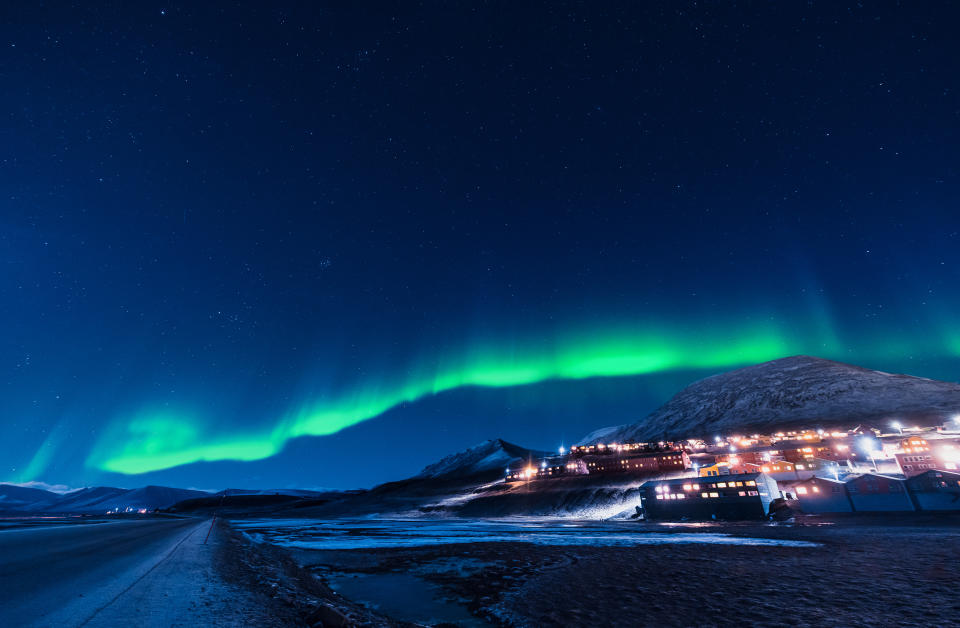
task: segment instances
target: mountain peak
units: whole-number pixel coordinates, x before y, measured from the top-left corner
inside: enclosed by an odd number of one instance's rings
[[[733,432],[765,431],[806,426],[844,426],[853,423],[883,424],[895,419],[942,417],[960,411],[960,385],[906,375],[892,374],[812,356],[796,355],[717,374],[690,384],[658,409],[640,421],[605,434],[604,439],[622,442],[627,440],[644,441],[700,437],[705,438]]]
[[[522,460],[546,457],[549,453],[526,449],[498,438],[487,440],[477,445],[460,452],[446,456],[437,462],[427,466],[415,477],[422,478],[447,478],[464,477],[495,472],[502,473],[503,469]]]

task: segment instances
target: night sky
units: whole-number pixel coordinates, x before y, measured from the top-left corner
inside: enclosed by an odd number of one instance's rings
[[[695,378],[797,352],[955,382],[960,376],[960,158],[960,47],[955,36],[960,11],[949,3],[601,3],[212,3],[19,3],[0,8],[0,480],[132,486],[154,483],[198,487],[355,487],[403,477],[442,456],[495,436],[545,450],[571,443],[597,427],[638,420]]]

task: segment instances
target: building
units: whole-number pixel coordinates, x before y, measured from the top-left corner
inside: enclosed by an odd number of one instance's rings
[[[926,511],[960,511],[960,473],[936,470],[930,470],[907,479],[906,484],[917,510]]]
[[[648,481],[640,487],[641,503],[645,518],[649,520],[665,520],[669,521],[726,519],[730,520],[765,519],[768,515],[770,503],[780,496],[776,481],[763,474],[743,474],[734,476],[686,478]]]
[[[653,451],[642,451],[616,452],[601,454],[586,454],[577,458],[583,462],[589,474],[630,473],[644,475],[684,470],[690,466],[690,461],[686,452],[678,450]]]
[[[708,477],[725,475],[729,475],[731,472],[729,465],[726,463],[718,462],[713,464],[701,467],[698,470],[698,477]]]
[[[585,463],[582,459],[574,459],[563,457],[545,460],[541,465],[536,474],[539,479],[548,479],[561,476],[578,475],[587,475],[589,471]]]
[[[901,452],[896,453],[895,457],[902,474],[909,478],[926,472],[926,471],[942,467],[935,458],[931,451],[911,453]]]
[[[791,495],[796,498],[802,511],[810,514],[825,513],[846,513],[853,512],[853,506],[847,492],[845,482],[838,481],[833,479],[816,477],[804,480],[792,485]]]
[[[604,448],[598,453],[585,453],[596,449],[580,448],[570,455],[548,457],[539,462],[530,461],[513,465],[506,470],[505,482],[520,482],[535,479],[551,479],[570,475],[605,474],[631,474],[643,476],[682,471],[690,466],[690,460],[686,452],[679,450],[652,451],[636,448]]]
[[[844,482],[854,511],[859,512],[915,511],[915,506],[907,490],[905,480],[884,475],[869,473],[853,477]]]
[[[953,442],[949,441],[936,442],[931,445],[927,440],[912,436],[910,439],[903,441],[902,450],[894,454],[901,473],[909,478],[934,469],[953,471],[960,469],[960,447]]]

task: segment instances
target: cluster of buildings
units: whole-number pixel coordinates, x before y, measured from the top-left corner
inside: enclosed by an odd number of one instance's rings
[[[505,482],[539,483],[574,475],[617,475],[648,479],[640,488],[642,510],[647,519],[738,519],[767,517],[774,502],[806,513],[960,511],[960,430],[942,426],[905,428],[895,423],[890,433],[859,427],[848,430],[800,430],[761,435],[717,437],[712,441],[690,440],[681,442],[596,444],[578,447],[541,460],[531,460],[507,469]]]
[[[507,468],[505,480],[511,482],[554,479],[566,476],[588,475],[627,474],[643,476],[683,471],[691,467],[691,458],[686,450],[671,443],[648,444],[629,443],[625,444],[600,444],[570,448],[569,453],[561,448],[559,455],[536,461],[532,460]]]

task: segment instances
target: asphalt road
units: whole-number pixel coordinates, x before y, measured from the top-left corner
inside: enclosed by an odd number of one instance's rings
[[[204,522],[193,519],[159,519],[127,521],[82,525],[63,525],[41,528],[0,531],[0,626],[83,626],[91,623],[91,619],[140,582],[189,537],[202,538]]]

